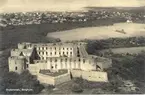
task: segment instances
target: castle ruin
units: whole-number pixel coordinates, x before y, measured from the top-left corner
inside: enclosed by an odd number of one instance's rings
[[[72,77],[81,77],[89,81],[104,82],[108,82],[107,72],[104,71],[104,69],[111,67],[112,61],[111,59],[97,56],[93,55],[89,55],[86,50],[86,43],[82,42],[72,43],[29,43],[24,42],[26,43],[19,43],[17,49],[12,49],[11,51],[11,55],[8,59],[9,67],[9,71],[18,72],[16,73],[21,73],[25,70],[29,70],[29,71],[32,75],[36,75],[39,81],[42,83],[48,84],[55,85],[71,80]]]

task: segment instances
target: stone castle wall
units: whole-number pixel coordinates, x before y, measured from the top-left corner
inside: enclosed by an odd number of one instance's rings
[[[71,80],[70,75],[69,73],[68,73],[54,77],[52,76],[46,75],[39,73],[37,76],[37,78],[41,83],[53,85],[57,85]]]
[[[35,60],[34,63],[36,66],[38,70],[47,69],[52,70],[67,69],[80,69],[88,71],[95,70],[96,70],[96,64],[94,60],[93,59],[81,58],[71,58],[63,57],[60,57],[56,58],[49,58],[46,60]],[[31,64],[29,64],[29,68],[31,71]]]
[[[92,71],[88,71],[76,70],[72,70],[70,71],[73,77],[83,77],[81,78],[85,79],[89,81],[100,82],[108,82],[108,77],[106,72]],[[39,81],[42,83],[47,84],[53,85],[57,85],[71,80],[71,76],[70,73],[68,73],[54,77],[47,75],[46,75],[39,73],[37,76]]]
[[[89,81],[102,82],[108,82],[108,77],[106,72],[94,71],[89,71],[75,70],[71,70],[72,76],[75,77],[83,77],[81,78],[85,79]]]

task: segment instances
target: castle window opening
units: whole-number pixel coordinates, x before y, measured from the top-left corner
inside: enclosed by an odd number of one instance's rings
[[[63,49],[64,51],[64,48]]]
[[[67,54],[68,56],[68,51]]]
[[[63,56],[65,53],[66,52],[63,52]]]
[[[85,63],[85,59],[83,59],[83,63]]]
[[[80,63],[80,59],[79,57],[79,61]]]
[[[46,55],[48,55],[48,52],[46,52]]]
[[[56,46],[55,49],[56,51]]]
[[[72,48],[69,49],[72,50]]]
[[[44,55],[44,52],[41,53]]]
[[[67,49],[68,51],[68,48]]]
[[[56,56],[56,51],[55,54]]]
[[[16,65],[15,70],[17,70],[17,66]]]
[[[67,62],[67,58],[66,57],[65,62]]]
[[[57,62],[57,59],[55,59],[55,62]]]
[[[70,52],[70,55],[72,55],[72,52]]]
[[[52,52],[50,52],[50,55],[52,55]]]
[[[46,51],[48,49],[46,46]]]
[[[42,47],[42,50],[44,50],[44,47]]]

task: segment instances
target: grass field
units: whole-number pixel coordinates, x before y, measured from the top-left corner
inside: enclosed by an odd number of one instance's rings
[[[79,40],[88,39],[106,39],[112,37],[110,38],[114,37],[112,38],[119,37],[128,37],[141,36],[145,36],[145,24],[133,23],[119,23],[115,24],[111,26],[107,26],[93,27],[81,28],[69,30],[58,32],[52,33],[48,33],[48,35],[46,36],[50,37],[59,38],[63,41]],[[126,34],[118,32],[115,31],[117,30],[121,30],[123,29],[126,33]]]

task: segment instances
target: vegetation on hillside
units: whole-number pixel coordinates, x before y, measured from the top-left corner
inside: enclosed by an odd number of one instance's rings
[[[31,75],[29,72],[30,71],[25,71],[20,74],[18,74],[14,72],[9,72],[2,76],[1,80],[0,81],[0,90],[1,94],[35,94],[40,93],[43,88],[44,88],[43,85],[40,84],[36,77],[36,76]]]
[[[115,54],[112,55],[113,62],[112,66],[113,65],[111,69],[112,70],[111,72],[122,77],[123,78],[127,80],[131,80],[136,81],[145,82],[145,52],[140,52],[142,53],[132,55],[128,54],[127,55]]]
[[[134,47],[145,46],[145,37],[141,37],[143,36],[139,37],[135,37],[121,38],[112,38],[100,40],[85,40],[87,41],[84,41],[88,43],[87,48],[88,53],[93,54],[94,54],[96,50],[108,49],[113,48],[129,47]]]

